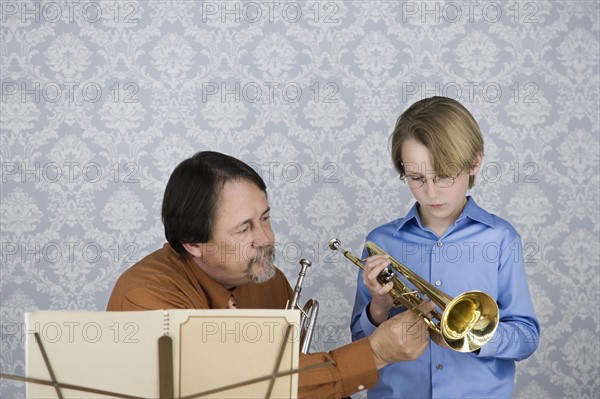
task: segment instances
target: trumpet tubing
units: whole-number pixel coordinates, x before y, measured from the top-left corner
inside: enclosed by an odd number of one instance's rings
[[[433,331],[438,332],[451,349],[460,352],[469,352],[479,349],[491,339],[498,325],[499,319],[499,312],[497,304],[493,298],[481,291],[468,291],[453,298],[429,283],[397,260],[390,256],[390,266],[382,271],[377,278],[378,282],[383,285],[392,280],[393,287],[390,293],[393,299],[393,307],[403,306],[419,315]],[[330,249],[338,251],[360,268],[364,270],[364,262],[349,251],[343,249],[339,240],[335,238],[329,242]],[[423,302],[423,295],[436,304],[442,313],[435,310],[430,313],[425,314],[416,308]],[[374,243],[366,241],[365,248],[369,256],[380,254],[389,255]],[[415,289],[410,289],[404,281],[413,285]]]
[[[301,266],[298,279],[294,290],[294,294],[291,302],[288,307],[288,309],[297,309],[301,311],[300,332],[300,351],[305,354],[309,352],[314,330],[316,326],[316,320],[318,315],[319,305],[318,301],[310,298],[301,309],[300,305],[299,305],[302,288],[307,269],[313,264],[308,259],[301,259],[299,262]]]

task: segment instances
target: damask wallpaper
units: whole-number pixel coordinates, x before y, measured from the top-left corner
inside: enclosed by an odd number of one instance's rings
[[[600,395],[599,252],[599,3],[595,1],[241,1],[0,1],[1,45],[1,253],[1,371],[24,375],[24,312],[40,309],[103,310],[116,278],[128,267],[165,242],[159,215],[165,182],[176,164],[197,151],[211,149],[234,155],[251,164],[267,182],[276,238],[278,265],[295,285],[301,257],[312,260],[302,298],[316,297],[322,305],[313,350],[326,350],[350,342],[349,325],[357,268],[325,247],[330,238],[339,237],[344,246],[360,254],[365,235],[374,227],[404,214],[413,203],[409,190],[399,182],[390,159],[388,137],[399,114],[415,101],[437,94],[459,99],[478,119],[486,140],[484,164],[471,195],[485,208],[509,220],[522,235],[529,286],[543,331],[538,351],[517,367],[516,398],[596,398]],[[0,381],[0,398],[21,398],[26,394],[22,382]]]

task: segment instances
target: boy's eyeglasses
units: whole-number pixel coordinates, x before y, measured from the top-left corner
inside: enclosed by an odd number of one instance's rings
[[[431,179],[436,186],[442,188],[448,188],[455,184],[456,181],[460,178],[461,174],[455,176],[436,176]],[[425,183],[428,178],[420,176],[405,176],[400,178],[408,187],[416,189],[421,188]]]

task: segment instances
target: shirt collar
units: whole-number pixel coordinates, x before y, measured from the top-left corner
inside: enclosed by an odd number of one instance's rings
[[[463,210],[457,219],[456,224],[467,218],[487,225],[490,227],[495,228],[495,222],[492,215],[477,205],[471,196],[467,196],[467,202]],[[423,228],[418,211],[418,203],[415,203],[404,218],[398,219],[395,233],[398,233],[408,222],[414,220],[423,230]]]
[[[225,288],[222,284],[214,280],[209,276],[187,255],[184,260],[188,268],[192,272],[201,291],[205,294],[209,307],[210,308],[223,309],[227,308],[231,292]]]
[[[398,219],[398,221],[395,232],[397,233],[410,221],[414,220],[421,228],[423,227],[421,223],[419,214],[418,213],[418,203],[415,203],[404,218]]]
[[[492,228],[495,228],[496,224],[493,215],[478,206],[471,196],[467,196],[467,203],[457,221],[463,219],[467,217],[473,220],[487,225]]]

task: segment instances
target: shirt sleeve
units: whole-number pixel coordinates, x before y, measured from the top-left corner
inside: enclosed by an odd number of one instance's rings
[[[145,285],[135,288],[125,289],[122,287],[116,286],[109,300],[107,307],[107,311],[134,311],[164,309],[206,309],[209,307],[205,302],[204,306],[199,306],[190,302],[186,296],[176,291],[170,291],[155,287]]]
[[[526,278],[521,238],[516,231],[508,231],[511,233],[501,249],[498,285],[499,289],[497,301],[500,315],[500,320],[496,332],[489,342],[473,355],[480,357],[494,357],[518,361],[529,357],[536,349],[539,341],[540,331],[540,326],[535,314]]]
[[[362,270],[360,270],[357,279],[357,286],[351,322],[352,339],[355,340],[361,339],[369,336],[376,330],[376,326],[371,321],[368,315],[368,310],[371,299],[370,293],[368,291],[362,280]]]
[[[362,279],[363,271],[359,269],[357,275],[356,292],[351,321],[351,326],[352,340],[355,341],[371,335],[377,328],[372,322],[368,314],[370,302],[372,298],[370,293],[364,284]],[[365,249],[363,250],[362,259],[366,259],[369,256]]]
[[[299,374],[299,398],[342,398],[362,390],[370,388],[376,384],[378,380],[377,370],[373,354],[368,339],[362,339],[327,353],[323,352],[300,356],[300,368],[327,362],[331,363]]]

